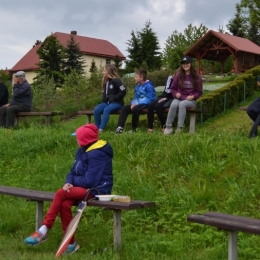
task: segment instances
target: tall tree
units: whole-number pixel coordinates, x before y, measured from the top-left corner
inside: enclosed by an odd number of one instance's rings
[[[127,50],[129,53],[128,58],[129,58],[126,62],[126,71],[130,72],[140,67],[143,62],[147,63],[148,70],[152,71],[161,68],[161,55],[159,43],[158,38],[155,33],[151,27],[151,22],[147,21],[144,28],[140,31],[134,32],[133,30],[131,33],[132,38],[126,42],[128,46]]]
[[[172,69],[177,69],[180,65],[180,61],[185,52],[186,51],[203,36],[205,35],[208,30],[208,28],[201,24],[199,27],[193,26],[190,23],[186,29],[185,29],[183,33],[179,33],[177,30],[173,31],[172,35],[167,38],[165,48],[163,51],[163,63],[165,67]]]
[[[122,63],[122,62],[121,58],[117,55],[115,55],[113,59],[115,67],[118,69],[121,67]]]
[[[258,0],[241,0],[239,4],[236,4],[236,9],[235,18],[230,20],[227,26],[229,30],[233,35],[249,39],[250,40],[258,45],[260,45],[260,1]]]
[[[66,56],[64,64],[64,71],[66,75],[70,74],[72,70],[76,70],[76,72],[80,74],[84,74],[84,64],[85,62],[82,54],[80,51],[80,47],[78,43],[76,43],[73,34],[72,36],[71,34],[70,39],[67,43],[67,47],[65,51]]]
[[[32,46],[34,47],[43,42],[39,40],[36,40],[35,44]]]
[[[89,71],[90,72],[92,73],[93,72],[97,70],[96,64],[94,60],[94,58],[91,63],[91,65]]]
[[[34,81],[33,85],[36,86],[40,83],[42,76],[46,76],[53,79],[56,86],[56,87],[60,87],[63,82],[64,78],[63,67],[63,62],[65,57],[64,48],[53,34],[50,34],[52,35],[48,36],[37,51],[37,53],[39,56],[40,61],[38,64],[40,69],[36,71],[36,78],[35,76]]]

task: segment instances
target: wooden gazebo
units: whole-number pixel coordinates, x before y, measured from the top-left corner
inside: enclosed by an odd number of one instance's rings
[[[204,59],[212,61],[217,61],[221,63],[221,71],[223,75],[224,69],[224,64],[230,55],[234,55],[234,64],[233,71],[236,73],[243,72],[251,68],[260,64],[260,46],[259,46],[247,39],[218,32],[210,30],[188,50],[185,53],[185,55],[198,59],[198,69],[200,72],[201,66],[201,60]]]

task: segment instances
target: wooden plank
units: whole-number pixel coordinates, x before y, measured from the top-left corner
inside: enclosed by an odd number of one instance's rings
[[[238,231],[255,234],[260,234],[260,225],[255,223],[256,222],[250,222],[248,221],[246,222],[240,219],[236,219],[222,218],[216,216],[196,215],[189,215],[187,218],[188,221],[206,225],[213,226],[219,229],[223,229],[229,231]]]
[[[15,114],[17,115],[16,116],[22,117],[31,116],[49,116],[64,115],[64,113],[62,112],[19,112]]]

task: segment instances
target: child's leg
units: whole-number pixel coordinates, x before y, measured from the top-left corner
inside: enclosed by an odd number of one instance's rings
[[[184,125],[184,123],[186,115],[186,110],[187,108],[191,108],[196,106],[196,101],[194,100],[188,101],[190,100],[182,100],[182,102],[181,100],[179,104],[178,119],[178,127],[182,128]]]
[[[137,128],[139,119],[139,112],[140,110],[148,107],[148,105],[142,104],[140,105],[136,105],[132,110],[132,129],[135,130]]]
[[[118,121],[118,127],[124,128],[125,123],[128,116],[131,112],[131,108],[130,107],[132,106],[129,105],[121,107],[121,110]]]
[[[94,117],[95,125],[99,128],[100,128],[101,122],[101,115],[102,115],[104,110],[108,105],[107,103],[103,102],[99,104],[94,108]]]
[[[171,104],[169,110],[167,117],[166,123],[166,127],[169,128],[173,127],[172,126],[172,124],[176,116],[177,109],[179,105],[180,101],[179,99],[174,99]]]
[[[121,107],[122,106],[118,103],[112,103],[108,105],[103,111],[103,115],[100,126],[99,125],[99,129],[100,129],[104,130],[109,120],[110,114],[120,109]]]

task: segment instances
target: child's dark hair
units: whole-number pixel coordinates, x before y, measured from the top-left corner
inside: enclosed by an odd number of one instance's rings
[[[145,81],[147,80],[147,71],[144,69],[140,69],[135,72],[135,73],[142,77],[144,82]]]

